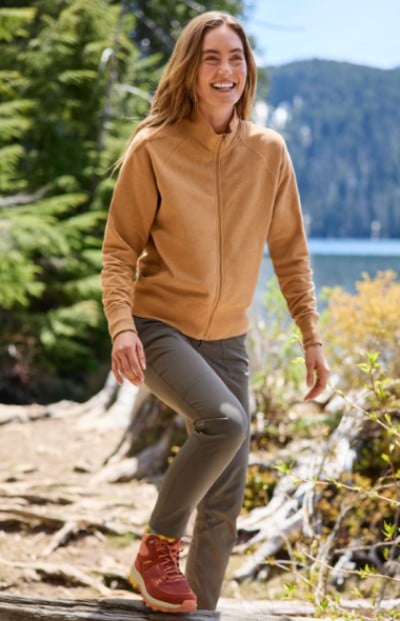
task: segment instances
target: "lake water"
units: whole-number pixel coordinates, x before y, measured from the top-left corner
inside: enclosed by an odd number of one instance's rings
[[[362,273],[367,273],[372,277],[376,276],[377,272],[390,269],[395,271],[400,281],[400,240],[340,239],[317,239],[309,239],[309,245],[317,295],[323,286],[340,286],[350,292],[354,291],[355,282],[362,279]],[[273,270],[270,258],[266,252],[261,268],[256,297],[259,301],[262,292],[273,274]]]

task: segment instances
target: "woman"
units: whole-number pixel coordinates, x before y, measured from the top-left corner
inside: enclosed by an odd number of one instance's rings
[[[313,282],[294,173],[282,138],[276,133],[248,122],[256,81],[256,67],[248,41],[238,20],[220,12],[207,12],[193,19],[181,33],[154,97],[150,113],[137,129],[125,154],[112,200],[104,240],[102,277],[105,309],[112,339],[112,369],[120,384],[124,377],[137,386],[144,381],[154,394],[185,417],[189,436],[165,475],[159,495],[130,574],[148,606],[164,612],[190,612],[197,608],[215,610],[229,557],[236,540],[236,519],[242,505],[249,446],[248,388],[248,363],[245,346],[248,308],[251,304],[266,241],[289,310],[302,333],[309,391],[304,399],[313,399],[324,389],[329,371],[323,355],[318,331]],[[179,569],[179,546],[192,510],[197,510],[185,577]]]

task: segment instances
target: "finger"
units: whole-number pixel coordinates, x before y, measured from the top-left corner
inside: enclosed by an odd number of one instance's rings
[[[113,353],[112,360],[112,368],[118,382],[122,384],[124,377],[136,385],[139,381],[134,370],[134,362],[131,357],[127,352],[122,351],[118,351]]]
[[[134,385],[138,386],[143,383],[142,382],[141,378],[132,371],[129,371],[129,370],[125,372],[117,368],[115,372],[114,370],[114,375],[115,375],[119,384],[123,383],[124,378],[126,379]]]
[[[144,381],[144,377],[142,369],[141,364],[136,353],[129,352],[125,352],[125,355],[121,356],[121,360],[120,364],[123,373],[127,379],[136,385],[140,384]]]
[[[137,355],[140,363],[141,369],[146,370],[146,361],[143,346],[141,342],[139,341],[138,340],[137,349]]]
[[[120,386],[123,382],[123,378],[121,374],[117,365],[113,362],[112,363],[112,371],[116,380]]]
[[[135,366],[132,366],[126,363],[121,366],[121,372],[125,378],[135,385],[141,384],[143,380],[142,371]]]
[[[311,389],[304,397],[304,401],[309,401],[314,399],[322,392],[323,388],[318,385],[317,381],[314,386]]]
[[[328,372],[318,374],[314,384],[309,392],[305,395],[304,400],[306,401],[314,399],[321,394],[326,387],[327,383],[328,376]]]
[[[311,365],[307,365],[306,370],[306,383],[308,387],[309,387],[313,386],[314,380],[314,369]]]
[[[129,358],[130,368],[131,371],[135,378],[138,383],[142,383],[144,380],[143,368],[141,359],[138,352],[136,350],[134,356]]]

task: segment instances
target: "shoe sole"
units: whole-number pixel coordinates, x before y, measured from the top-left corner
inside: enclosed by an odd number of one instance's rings
[[[145,604],[154,611],[169,613],[174,612],[194,612],[197,608],[197,603],[193,600],[185,600],[180,604],[174,604],[156,599],[149,594],[141,575],[134,566],[130,571],[129,577],[129,581],[133,588],[139,590]]]

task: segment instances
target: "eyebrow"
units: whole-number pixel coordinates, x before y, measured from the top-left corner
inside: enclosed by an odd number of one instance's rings
[[[209,48],[209,49],[204,50],[203,49],[202,54],[212,53],[216,54],[220,54],[221,52],[218,50]],[[229,49],[229,53],[239,52],[244,54],[244,52],[243,48],[234,48],[230,50]]]

